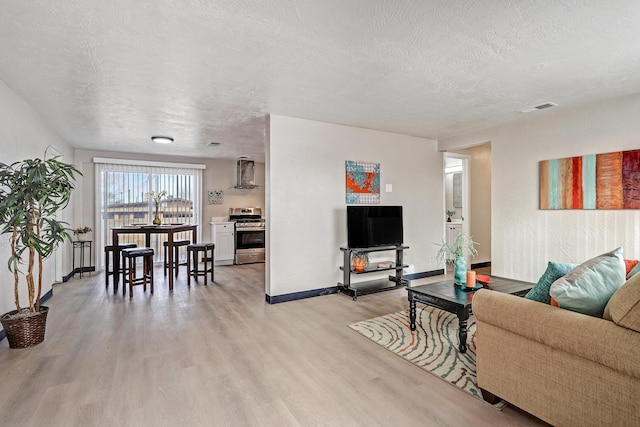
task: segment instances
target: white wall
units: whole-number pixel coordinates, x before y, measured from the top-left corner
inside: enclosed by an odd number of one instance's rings
[[[405,254],[405,263],[411,265],[407,272],[419,272],[443,268],[435,262],[436,246],[432,244],[441,240],[444,220],[442,154],[437,152],[436,142],[432,140],[339,125],[271,115],[267,152],[267,178],[270,188],[268,198],[267,294],[273,296],[334,286],[341,280],[342,252],[338,249],[346,243],[345,160],[379,162],[381,166],[381,205],[402,205],[404,218],[404,241],[410,248]],[[385,192],[385,184],[392,184],[393,192]]]
[[[63,160],[69,163],[73,161],[72,152],[68,144],[51,129],[34,110],[4,83],[0,80],[0,139],[2,143],[2,150],[0,156],[0,161],[8,164],[28,158],[43,158],[48,145],[52,145],[64,156]],[[0,314],[15,309],[13,290],[14,278],[6,267],[10,252],[9,235],[2,235],[0,241]],[[44,262],[43,286],[42,291],[43,295],[51,289],[55,279],[55,264],[53,256]],[[68,242],[59,248],[57,255],[61,258],[62,272],[71,272],[71,246]],[[28,305],[27,298],[26,283],[21,276],[21,306]],[[70,207],[60,214],[59,219],[72,223],[72,209]]]
[[[538,209],[538,162],[543,160],[640,148],[640,95],[636,95],[573,109],[564,110],[560,107],[527,115],[514,123],[440,141],[440,150],[450,150],[490,141],[492,148],[492,272],[496,275],[534,281],[545,271],[547,261],[581,262],[593,256],[619,246],[624,246],[625,258],[640,259],[640,210],[563,210],[547,211]]]

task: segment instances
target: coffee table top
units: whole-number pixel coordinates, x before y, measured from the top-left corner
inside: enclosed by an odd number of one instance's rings
[[[452,279],[444,281],[412,287],[408,287],[407,291],[417,296],[435,297],[441,300],[447,301],[464,306],[471,305],[475,290],[465,290],[464,286],[454,284]],[[483,288],[516,295],[523,296],[533,287],[533,283],[491,276],[493,282],[478,289]]]

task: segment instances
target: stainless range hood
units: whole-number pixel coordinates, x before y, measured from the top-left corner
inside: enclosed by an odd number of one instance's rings
[[[261,187],[255,184],[255,166],[254,161],[245,159],[241,159],[237,161],[237,185],[232,188],[241,189],[252,189],[259,188]]]

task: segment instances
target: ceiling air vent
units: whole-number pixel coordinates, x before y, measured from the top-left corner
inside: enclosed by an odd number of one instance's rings
[[[214,142],[210,142],[209,141],[208,146],[218,146],[222,143],[218,142],[212,141]]]
[[[546,103],[545,103],[530,107],[520,110],[521,113],[527,113],[531,112],[545,109],[558,106],[558,105],[552,102],[548,102]]]

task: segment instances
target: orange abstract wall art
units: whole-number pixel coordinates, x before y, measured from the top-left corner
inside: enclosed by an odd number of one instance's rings
[[[380,164],[372,162],[346,161],[345,164],[346,188],[346,204],[380,204]]]

